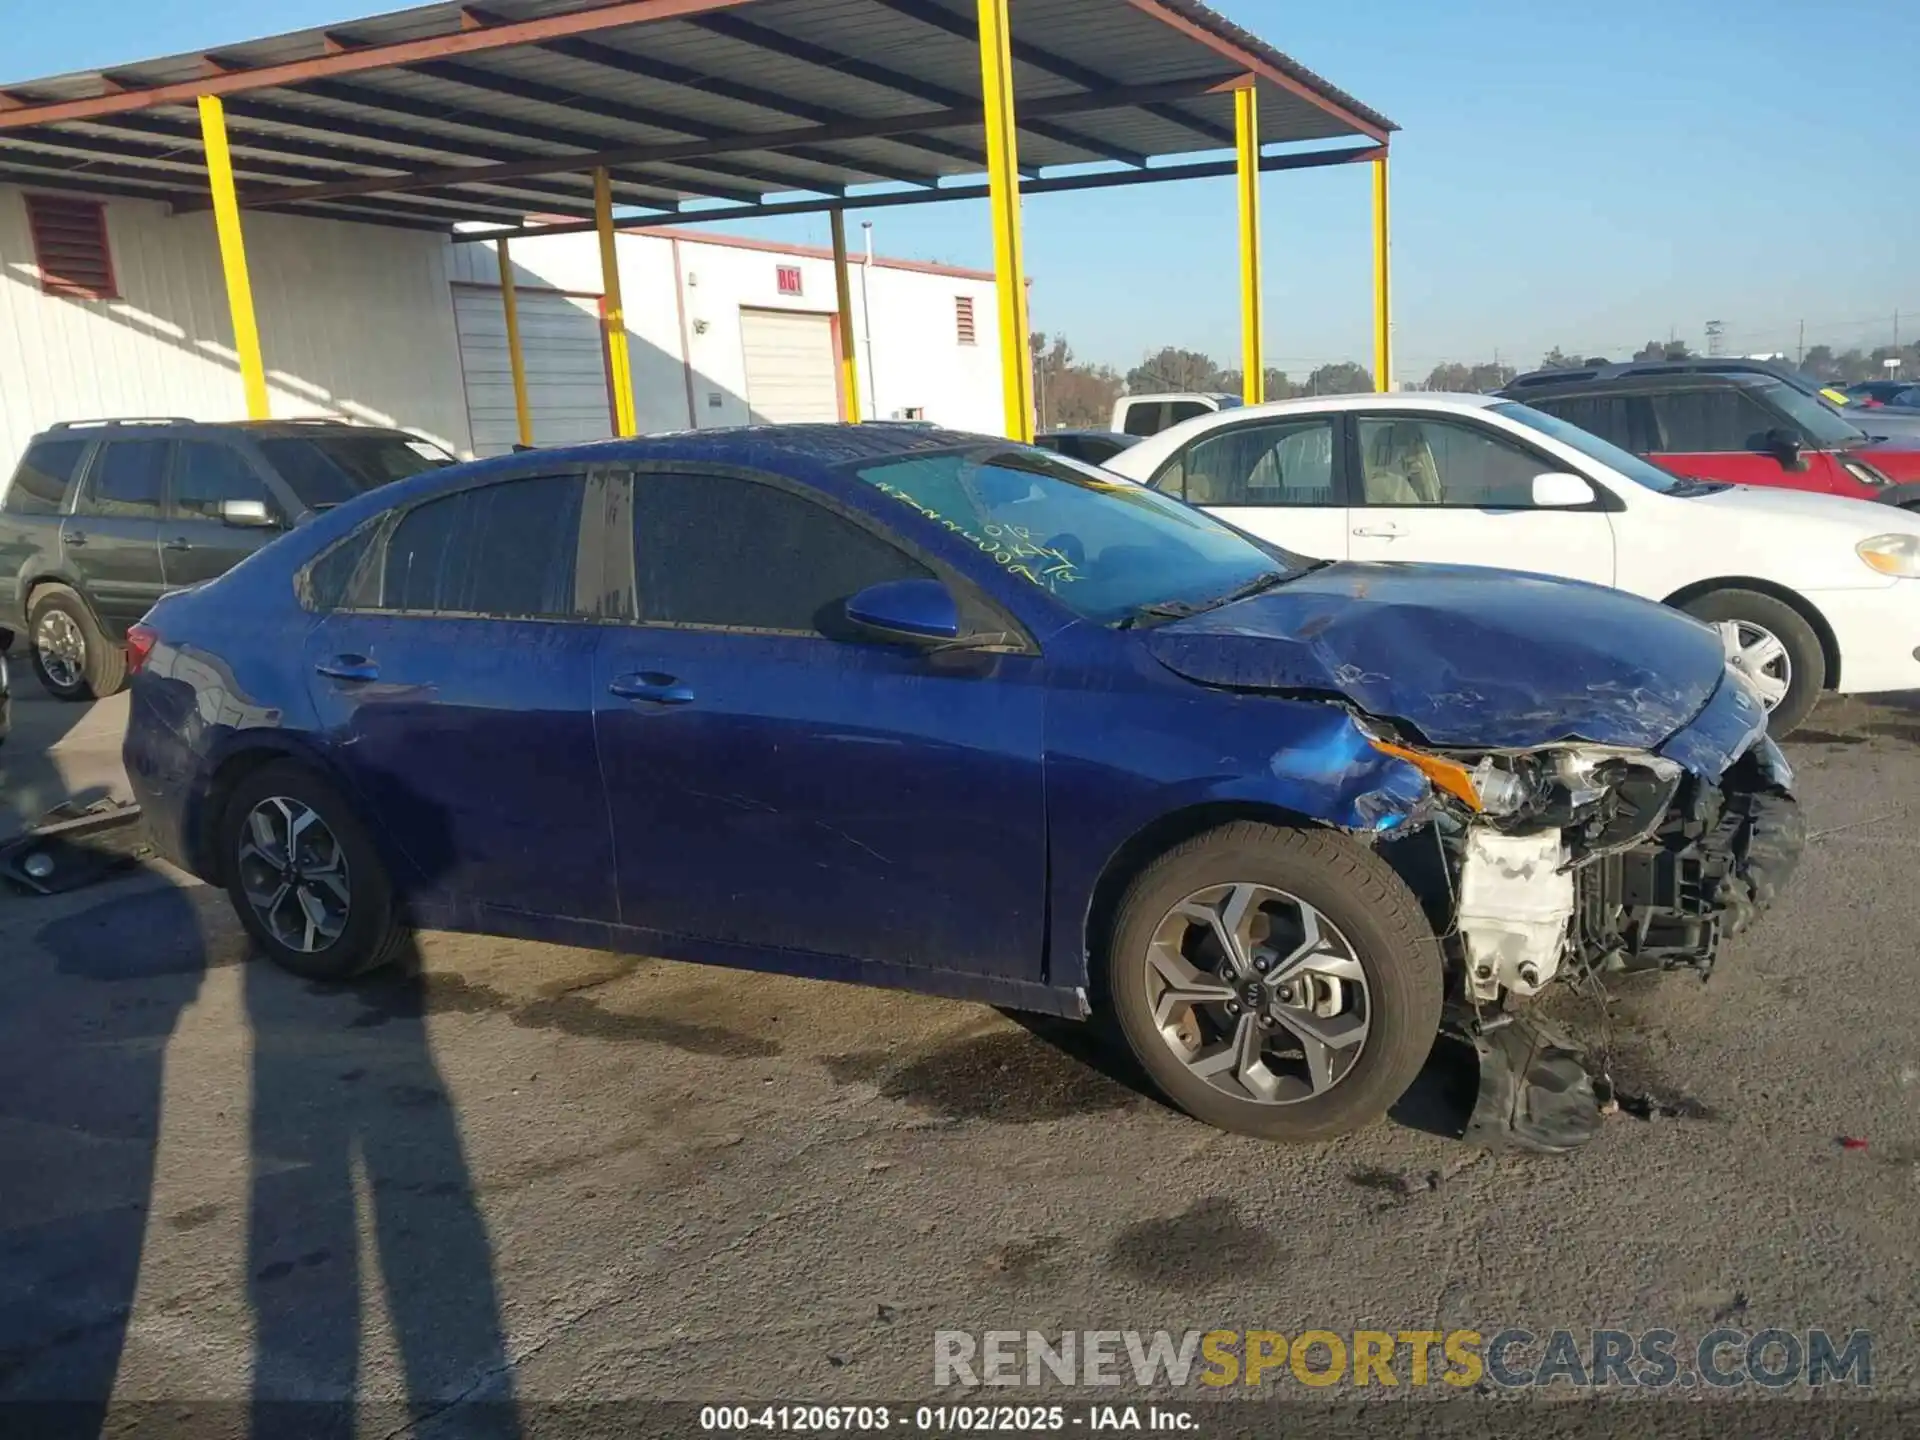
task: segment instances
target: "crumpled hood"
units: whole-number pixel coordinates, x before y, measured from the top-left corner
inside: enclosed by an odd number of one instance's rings
[[[1725,671],[1724,645],[1716,630],[1661,605],[1599,586],[1483,568],[1389,563],[1340,563],[1321,568],[1254,597],[1144,632],[1144,645],[1167,668],[1198,683],[1247,690],[1303,690],[1344,694],[1364,712],[1409,723],[1430,744],[1451,747],[1521,748],[1569,740],[1652,748],[1700,713]]]

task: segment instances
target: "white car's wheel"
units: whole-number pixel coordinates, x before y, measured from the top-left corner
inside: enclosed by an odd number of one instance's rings
[[[1722,589],[1700,596],[1681,607],[1689,614],[1709,623],[1731,622],[1735,628],[1737,647],[1732,662],[1751,679],[1769,710],[1769,730],[1777,737],[1785,736],[1802,723],[1818,699],[1825,682],[1825,656],[1818,637],[1804,617],[1790,605],[1770,595],[1743,589]]]

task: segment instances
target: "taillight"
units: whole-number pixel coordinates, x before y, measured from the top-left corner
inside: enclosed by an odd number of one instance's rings
[[[158,632],[149,626],[138,624],[129,629],[126,642],[126,671],[129,676],[136,674],[142,669],[160,638]]]

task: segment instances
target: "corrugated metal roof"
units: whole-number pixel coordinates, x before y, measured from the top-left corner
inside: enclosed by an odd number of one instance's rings
[[[97,71],[0,86],[0,182],[153,196],[189,209],[207,204],[194,96],[222,93],[243,204],[412,225],[591,214],[591,184],[585,170],[549,171],[555,159],[610,164],[616,204],[670,214],[687,201],[752,202],[889,182],[926,186],[985,168],[974,7],[946,0],[491,0],[482,6],[442,4]],[[1261,96],[1261,139],[1269,146],[1356,136],[1383,142],[1393,123],[1195,0],[1019,0],[1012,39],[1022,166],[1031,174],[1104,161],[1127,174],[1152,161],[1232,144],[1232,96],[1218,87],[1250,74]]]

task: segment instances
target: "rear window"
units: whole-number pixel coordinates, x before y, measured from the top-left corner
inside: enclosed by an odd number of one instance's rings
[[[86,448],[85,440],[40,441],[29,448],[14,476],[6,494],[5,511],[16,514],[55,514],[60,511],[68,485]]]
[[[319,509],[344,503],[360,494],[418,473],[454,464],[453,457],[428,442],[392,435],[328,435],[260,439],[260,449],[306,508]]]

